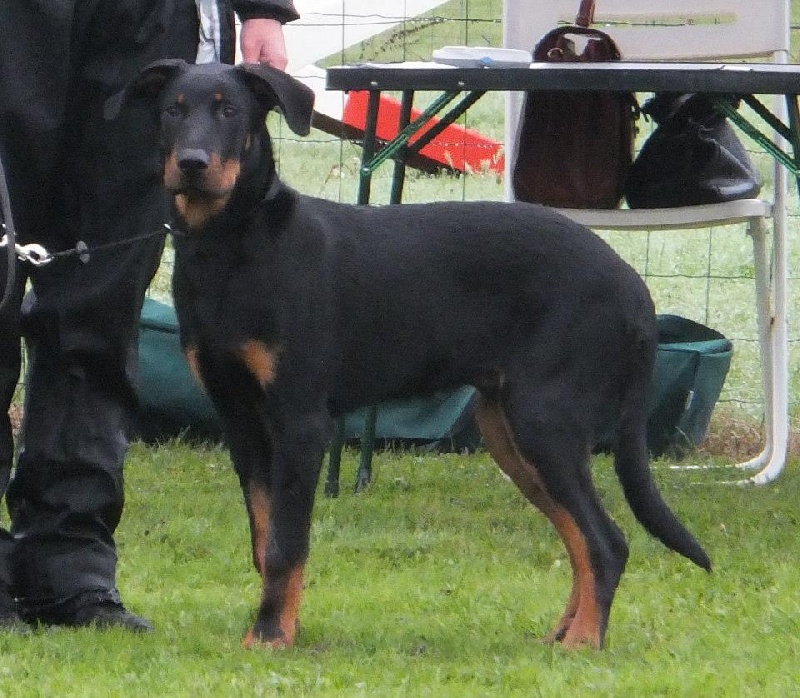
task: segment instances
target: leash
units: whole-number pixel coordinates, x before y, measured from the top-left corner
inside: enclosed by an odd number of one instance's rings
[[[15,255],[20,261],[27,262],[37,267],[44,266],[59,259],[77,255],[82,263],[89,263],[92,253],[130,244],[165,234],[180,235],[168,224],[164,223],[160,229],[147,233],[117,241],[100,244],[90,248],[82,241],[78,241],[75,247],[52,253],[38,243],[32,243],[25,245],[15,244]],[[8,236],[4,235],[0,240],[0,247],[9,245]]]
[[[16,236],[12,225],[5,224],[1,225],[6,232],[0,240],[0,248],[6,247],[8,251],[9,268],[4,296],[0,304],[0,311],[8,300],[14,283],[16,260],[29,263],[36,267],[45,266],[56,260],[77,255],[82,263],[88,263],[93,253],[152,238],[157,236],[170,234],[174,236],[181,235],[165,222],[158,230],[117,241],[102,244],[89,248],[84,241],[79,241],[73,248],[51,253],[43,246],[37,243],[31,243],[24,245],[16,243]],[[6,215],[4,203],[3,215],[6,221],[10,221],[10,206]],[[0,198],[2,195],[2,184],[0,184]],[[0,180],[3,174],[0,170]]]
[[[0,213],[2,217],[0,224],[4,233],[0,241],[0,248],[6,247],[7,273],[5,287],[0,304],[0,311],[2,311],[12,295],[16,277],[16,260],[29,263],[36,267],[42,267],[58,259],[77,255],[82,263],[88,263],[92,253],[128,244],[166,234],[179,235],[169,224],[165,223],[158,230],[126,239],[102,244],[89,248],[83,241],[79,241],[74,248],[52,253],[43,246],[37,243],[22,245],[17,243],[17,237],[12,214],[10,198],[5,170],[0,158]]]

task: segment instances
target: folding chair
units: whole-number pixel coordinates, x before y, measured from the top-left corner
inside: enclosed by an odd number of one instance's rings
[[[760,470],[750,481],[761,485],[775,479],[785,464],[788,441],[788,399],[787,312],[786,301],[787,173],[776,161],[772,197],[718,204],[664,209],[562,210],[569,217],[596,230],[646,230],[703,228],[744,222],[752,239],[755,270],[756,311],[764,403],[766,435],[762,453],[739,467]],[[669,4],[659,0],[597,0],[593,26],[609,34],[618,44],[624,61],[725,61],[757,59],[763,62],[789,62],[789,0],[673,0]],[[506,0],[504,7],[504,46],[530,50],[545,33],[561,22],[574,24],[579,0],[550,0],[546,4],[529,0]],[[510,185],[523,97],[522,93],[510,93],[507,104],[506,133],[508,198],[512,198]],[[786,109],[781,97],[776,103],[774,113],[785,118]],[[769,220],[772,224],[772,261],[767,240]]]

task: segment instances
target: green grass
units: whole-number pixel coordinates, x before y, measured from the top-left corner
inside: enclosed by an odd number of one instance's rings
[[[171,443],[160,448],[134,447],[127,471],[129,504],[119,533],[119,584],[129,606],[153,619],[158,630],[147,637],[86,630],[38,631],[28,637],[0,636],[0,695],[31,696],[563,696],[793,695],[798,679],[800,598],[798,514],[800,475],[795,461],[776,485],[759,489],[717,484],[737,474],[723,470],[677,472],[659,463],[655,472],[668,501],[706,546],[716,566],[709,576],[654,541],[633,521],[606,457],[596,461],[596,479],[603,499],[630,539],[631,557],[615,603],[606,650],[569,652],[539,643],[561,612],[569,589],[569,565],[563,546],[546,520],[528,504],[486,456],[379,454],[372,488],[358,496],[349,491],[357,454],[346,453],[342,496],[335,500],[319,497],[312,530],[312,550],[296,648],[279,652],[241,650],[240,642],[257,602],[260,584],[250,564],[247,524],[238,486],[224,450]]]

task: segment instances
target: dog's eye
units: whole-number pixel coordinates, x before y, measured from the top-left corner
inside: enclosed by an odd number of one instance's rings
[[[168,117],[173,118],[177,117],[180,113],[180,109],[179,105],[175,104],[170,104],[165,107],[163,111],[164,115]]]
[[[231,118],[237,115],[239,110],[235,106],[231,104],[222,104],[220,110],[220,114],[225,118]]]

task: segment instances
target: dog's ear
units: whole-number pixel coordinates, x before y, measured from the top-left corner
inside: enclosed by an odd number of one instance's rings
[[[149,64],[121,90],[107,99],[104,105],[104,119],[111,120],[117,118],[123,107],[135,98],[155,99],[160,95],[164,87],[172,78],[186,69],[188,65],[185,61],[178,59],[164,59]]]
[[[283,114],[291,130],[298,135],[304,136],[309,134],[313,112],[314,92],[305,85],[283,71],[264,64],[243,63],[236,66],[236,70],[240,72],[250,89],[260,101],[270,108],[277,105]]]

